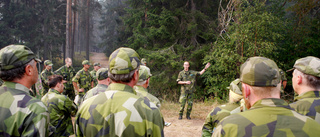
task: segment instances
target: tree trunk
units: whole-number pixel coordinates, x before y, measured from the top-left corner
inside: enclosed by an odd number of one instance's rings
[[[71,12],[72,8],[71,10],[72,2],[72,0],[67,0],[67,4],[66,8],[67,6],[66,15],[66,57],[71,57],[71,45],[72,45],[71,43],[72,39],[71,41],[72,37],[72,10]]]
[[[87,0],[87,4],[86,19],[86,59],[89,60],[89,45],[90,37],[89,33],[90,34],[89,32],[90,28],[89,30],[90,26],[89,28],[90,24],[89,26],[90,20],[90,16],[89,18],[90,12],[90,0]]]
[[[72,38],[71,49],[70,58],[73,59],[74,55],[74,50],[75,52],[74,48],[75,50],[74,46],[75,48],[75,38],[76,32],[75,34],[76,30],[76,24],[77,10],[74,10],[73,13],[73,21],[72,28],[73,26],[72,31]],[[74,6],[77,7],[77,0],[74,0]]]
[[[196,24],[195,15],[196,10],[196,6],[193,0],[191,0],[191,8],[192,20],[191,22],[194,26]],[[196,46],[198,42],[197,43],[196,36],[196,30],[198,29],[194,28],[191,30],[191,44],[194,46]]]

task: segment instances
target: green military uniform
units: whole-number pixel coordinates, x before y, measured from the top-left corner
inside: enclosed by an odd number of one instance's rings
[[[83,97],[86,93],[88,91],[91,89],[91,83],[93,80],[93,79],[90,74],[89,71],[84,71],[86,70],[83,69],[79,70],[73,78],[72,80],[73,82],[77,82],[79,85],[79,89],[83,88],[84,90],[84,92],[79,92],[79,97],[80,97],[78,102],[79,102],[80,105],[80,101],[81,103]]]
[[[94,86],[93,84],[94,88],[98,83],[97,79],[96,74],[97,71],[93,70],[91,72],[90,70],[90,75],[91,75],[93,79],[93,82]]]
[[[98,84],[97,86],[91,89],[84,95],[83,100],[83,101],[96,95],[100,93],[101,92],[105,92],[108,87],[107,85],[102,84]]]
[[[147,89],[144,88],[144,87],[137,85],[135,86],[134,87],[135,92],[136,90],[137,95],[150,101],[150,102],[154,102],[152,103],[156,104],[156,106],[160,108],[161,105],[159,99],[151,94],[149,93],[148,93]]]
[[[48,92],[49,88],[48,81],[48,77],[52,75],[53,75],[52,71],[45,69],[41,72],[40,76],[41,76],[42,85],[44,89],[42,95],[43,96]]]
[[[0,101],[1,99],[0,108],[0,122],[1,120],[0,129],[0,136],[39,136],[44,137],[48,136],[49,113],[47,109],[43,103],[39,100],[29,95],[29,89],[26,87],[20,84],[6,81],[0,88]]]
[[[240,105],[237,103],[231,103],[229,104],[228,104],[216,107],[210,112],[207,116],[205,120],[205,122],[202,129],[202,137],[211,137],[213,132],[215,128],[222,119],[228,116],[233,113],[237,113],[240,112]]]
[[[65,65],[59,68],[59,69],[55,71],[55,75],[56,74],[63,76],[64,80],[68,81],[65,83],[64,84],[65,88],[63,92],[63,94],[68,96],[71,100],[74,100],[75,96],[75,93],[72,81],[72,79],[75,75],[76,74],[75,69],[71,66],[68,67]]]
[[[290,104],[290,105],[294,110],[303,115],[305,115],[311,117],[311,118],[316,120],[319,124],[320,122],[320,92],[318,91],[308,91],[310,92],[306,92],[302,94],[301,94],[295,98],[295,102]]]
[[[67,96],[63,95],[61,95],[58,91],[51,88],[52,89],[49,89],[48,93],[43,96],[41,100],[48,108],[50,115],[50,122],[56,129],[55,133],[52,135],[57,137],[64,136],[69,136],[73,134],[74,134],[72,121],[71,116],[75,116],[75,115],[77,111],[77,107]]]
[[[319,124],[310,118],[299,114],[291,109],[289,105],[283,100],[279,99],[263,99],[256,102],[252,107],[252,108],[244,112],[231,115],[222,121],[215,130],[212,136],[226,136],[231,137],[239,136],[237,137],[248,136],[300,136],[298,137],[307,136],[320,136],[319,132],[320,128]]]
[[[163,119],[161,114],[159,110],[154,103],[145,100],[134,94],[134,91],[132,87],[123,84],[115,83],[111,83],[106,91],[101,93],[97,96],[92,97],[86,100],[81,106],[76,116],[76,136],[132,136],[152,136],[156,137],[160,136],[164,136],[163,129]]]
[[[184,109],[186,101],[188,103],[186,116],[190,116],[192,110],[193,100],[193,92],[195,92],[195,86],[196,76],[200,74],[198,71],[189,70],[189,71],[182,70],[179,74],[178,77],[177,82],[182,81],[191,81],[191,84],[187,84],[181,85],[181,94],[179,100],[180,104],[181,102],[180,112],[179,110],[179,115],[182,116],[183,114]]]

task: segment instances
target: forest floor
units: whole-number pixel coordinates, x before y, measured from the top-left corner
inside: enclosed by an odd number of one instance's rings
[[[171,125],[169,126],[164,127],[164,136],[167,137],[190,137],[201,136],[202,128],[203,125],[206,117],[211,110],[216,106],[217,106],[217,103],[213,102],[206,102],[208,103],[200,102],[195,102],[193,103],[193,107],[191,115],[191,120],[187,120],[185,114],[187,105],[185,108],[185,111],[182,120],[178,120],[179,111],[180,107],[180,104],[175,102],[162,101],[161,104],[161,112],[163,116],[165,121],[171,123]],[[94,56],[90,57],[90,61],[95,62],[100,62],[101,66],[103,67],[107,67],[108,63],[108,61],[104,53],[92,53],[93,55]],[[71,136],[74,137],[74,135]],[[73,120],[74,122],[74,117]]]

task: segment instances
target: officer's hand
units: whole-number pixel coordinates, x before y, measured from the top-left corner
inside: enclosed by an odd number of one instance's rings
[[[186,84],[191,84],[191,81],[186,81]]]
[[[84,92],[84,89],[82,88],[78,90],[80,91],[78,92]]]
[[[209,63],[207,63],[205,67],[205,69],[209,68],[211,64]]]

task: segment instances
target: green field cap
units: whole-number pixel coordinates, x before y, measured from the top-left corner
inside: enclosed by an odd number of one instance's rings
[[[144,58],[141,59],[141,64],[144,65],[147,63],[146,59]]]
[[[108,78],[108,68],[101,68],[97,71],[96,76],[98,80],[103,80]]]
[[[52,66],[54,64],[49,60],[45,60],[44,65],[47,66]]]
[[[111,74],[127,74],[135,69],[140,66],[140,57],[136,51],[130,48],[126,48],[122,47],[120,48],[119,48],[112,53],[109,58],[109,70]]]
[[[41,60],[37,58],[37,56],[27,47],[23,45],[10,45],[5,47],[0,50],[0,66],[1,70],[8,70],[22,66],[34,59],[38,62],[41,62]]]
[[[241,87],[242,87],[240,79],[238,79],[240,78],[236,79],[230,83],[229,89],[233,92],[239,95],[242,95]]]
[[[306,74],[318,77],[320,77],[320,59],[316,57],[310,56],[307,57],[301,58],[297,60],[296,61],[292,69],[286,71],[288,72],[293,70],[296,69]]]
[[[150,77],[152,76],[152,75],[149,68],[146,66],[141,65],[139,69],[139,81],[141,82],[146,80]]]
[[[280,78],[279,69],[275,62],[273,60],[263,57],[252,57],[248,59],[247,60],[244,64],[241,65],[240,72],[240,78],[241,82],[245,83],[252,86],[265,87],[276,87],[280,82]]]
[[[95,62],[93,66],[101,66],[100,63],[96,62],[96,64]]]
[[[88,60],[84,60],[82,63],[82,65],[91,65],[91,64]]]

